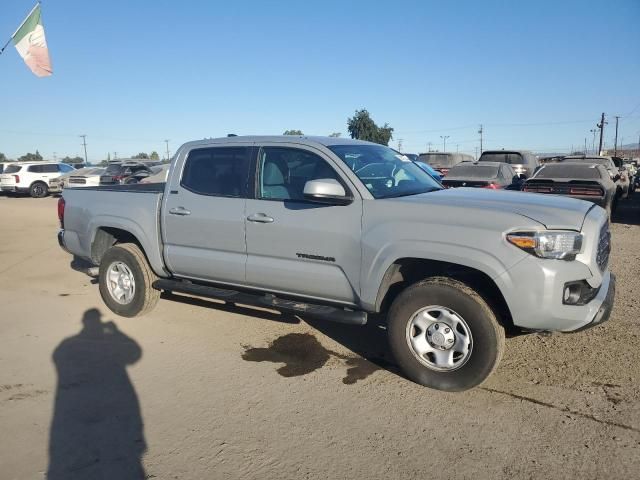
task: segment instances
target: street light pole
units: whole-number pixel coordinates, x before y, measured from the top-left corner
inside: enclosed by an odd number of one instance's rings
[[[166,144],[166,151],[167,157],[167,161],[168,163],[170,159],[169,156],[169,141],[170,140],[166,139],[164,141]]]
[[[439,137],[443,139],[443,153],[447,152],[446,151],[446,139],[450,137],[449,135],[443,136],[442,135]]]
[[[596,134],[598,130],[596,129],[592,129],[589,131],[593,134],[592,147],[592,151],[595,156],[595,144]]]

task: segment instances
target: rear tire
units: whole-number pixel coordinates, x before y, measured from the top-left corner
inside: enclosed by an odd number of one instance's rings
[[[32,198],[45,198],[48,194],[48,186],[43,182],[34,182],[29,189],[29,193]]]
[[[393,302],[388,316],[388,335],[391,349],[398,364],[409,378],[419,384],[440,390],[453,392],[466,390],[478,386],[490,376],[498,365],[504,350],[504,331],[490,307],[478,293],[462,282],[444,277],[433,277],[417,283],[404,290]]]
[[[123,243],[111,247],[105,254],[101,261],[99,271],[99,288],[103,301],[112,312],[124,317],[133,317],[145,315],[154,308],[160,297],[160,292],[152,287],[153,282],[158,278],[149,266],[145,256],[137,245],[132,243]]]

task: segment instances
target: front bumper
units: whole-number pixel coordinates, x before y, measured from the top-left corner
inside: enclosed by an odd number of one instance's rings
[[[615,298],[616,286],[616,276],[611,272],[608,287],[606,295],[598,310],[592,320],[587,324],[574,330],[567,332],[570,333],[576,333],[599,325],[609,320],[612,311]]]

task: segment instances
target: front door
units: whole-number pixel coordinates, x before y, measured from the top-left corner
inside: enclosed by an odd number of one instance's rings
[[[246,259],[245,226],[245,211],[252,146],[210,146],[192,149],[188,154],[181,173],[175,171],[163,205],[163,227],[165,260],[170,271],[176,275],[194,279],[232,283],[244,283]]]
[[[331,159],[319,151],[305,147],[265,146],[258,153],[255,199],[247,199],[247,284],[273,291],[346,303],[355,303],[358,297],[361,253],[360,238],[362,210],[362,200],[357,196],[351,204],[344,206],[321,205],[304,200],[303,190],[306,182],[315,179],[331,178],[339,181],[349,190],[349,181],[341,177],[331,163]]]

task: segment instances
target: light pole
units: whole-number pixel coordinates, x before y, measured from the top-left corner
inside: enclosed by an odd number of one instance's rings
[[[446,140],[451,136],[445,135],[447,136],[442,136],[442,135],[439,137],[443,139],[443,153],[447,152],[446,151]]]
[[[167,164],[170,160],[169,153],[169,141],[170,140],[166,139],[164,141],[166,144]]]

